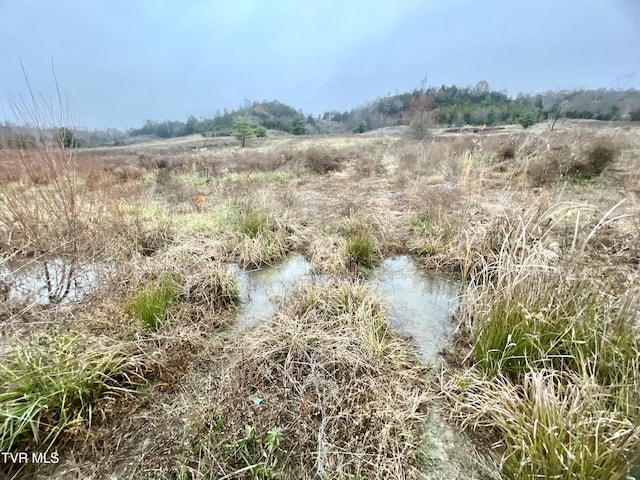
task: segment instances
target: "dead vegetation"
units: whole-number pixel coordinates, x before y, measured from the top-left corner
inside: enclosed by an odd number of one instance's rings
[[[528,361],[551,366],[554,358],[571,356],[586,370],[568,372],[564,364],[545,370],[526,370],[500,343],[487,348],[505,353],[498,359],[474,351],[489,333],[479,327],[498,317],[500,305],[514,318],[528,320],[528,328],[543,328],[551,310],[586,302],[583,297],[555,298],[557,305],[539,303],[552,294],[527,295],[561,278],[591,277],[614,306],[624,303],[636,317],[640,256],[638,131],[563,127],[554,132],[444,132],[416,142],[402,137],[369,136],[257,139],[244,149],[200,139],[179,144],[140,145],[88,151],[0,151],[7,168],[1,173],[0,225],[4,294],[14,296],[0,307],[3,364],[8,364],[16,337],[43,333],[80,335],[85,345],[103,344],[123,351],[124,368],[108,385],[127,389],[122,395],[96,393],[81,414],[73,427],[60,430],[59,465],[9,467],[16,479],[40,474],[58,478],[437,478],[428,465],[439,462],[421,439],[430,412],[444,398],[454,423],[480,434],[479,449],[499,444],[495,463],[515,470],[534,443],[526,419],[545,408],[548,432],[563,418],[562,430],[572,441],[607,441],[612,448],[597,462],[574,463],[596,472],[625,470],[638,441],[635,397],[602,383],[602,376],[584,377],[595,364],[578,361],[590,351],[545,351],[551,357],[525,355]],[[460,330],[441,379],[418,364],[413,348],[390,327],[380,299],[365,280],[384,257],[410,253],[431,269],[455,273],[468,287],[462,299],[466,331]],[[297,286],[272,318],[245,332],[234,331],[238,283],[228,263],[252,270],[276,264],[294,252],[303,254],[325,281]],[[65,258],[67,277],[49,277],[48,302],[38,303],[15,298],[15,278],[29,265],[42,266]],[[63,293],[81,280],[77,273],[85,265],[101,265],[90,293],[79,300]],[[627,373],[637,370],[628,360],[637,347],[632,342],[597,363],[628,366]],[[482,378],[477,370],[491,359],[494,378]],[[577,399],[573,409],[564,409],[559,400],[569,395]],[[208,195],[199,213],[191,207],[194,197]],[[527,464],[522,477],[541,474],[535,465]],[[611,429],[624,424],[626,444]],[[590,391],[602,395],[589,404]],[[616,393],[616,408],[606,400]],[[508,368],[523,368],[510,377]],[[52,349],[67,352],[54,341]]]

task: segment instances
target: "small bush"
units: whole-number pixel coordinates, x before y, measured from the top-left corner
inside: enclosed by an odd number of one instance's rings
[[[128,313],[141,320],[144,326],[149,329],[156,330],[160,328],[166,319],[168,309],[178,303],[180,288],[180,279],[176,275],[168,274],[164,274],[147,286],[137,294],[127,309]]]
[[[589,179],[599,175],[616,159],[619,150],[611,143],[605,141],[596,143],[588,148],[584,153],[584,160],[575,163],[571,166],[568,173],[578,178],[585,179]]]
[[[334,149],[311,148],[305,152],[306,166],[315,173],[325,174],[331,171],[335,171],[340,170],[341,164],[344,160],[343,154]]]
[[[502,160],[511,159],[515,158],[515,152],[516,150],[514,145],[512,144],[507,144],[501,146],[498,152],[498,157]]]
[[[538,120],[538,112],[534,110],[527,110],[521,114],[518,118],[518,122],[525,130],[532,126],[536,124]]]
[[[418,140],[422,140],[426,139],[429,135],[429,127],[433,126],[434,122],[433,115],[427,112],[421,112],[412,116],[411,120],[410,120],[408,132],[411,138]]]
[[[526,168],[526,173],[533,185],[538,187],[548,185],[552,185],[564,179],[570,169],[570,165],[574,164],[576,160],[570,149],[567,145],[559,145],[550,147],[552,148],[539,152],[533,153],[529,159]]]

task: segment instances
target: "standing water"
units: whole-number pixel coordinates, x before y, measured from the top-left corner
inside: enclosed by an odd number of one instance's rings
[[[97,266],[89,263],[82,264],[58,257],[47,261],[29,259],[25,261],[13,260],[5,262],[0,268],[0,282],[7,286],[6,297],[22,301],[31,301],[39,304],[62,303],[80,300],[90,291],[96,280]]]
[[[390,324],[402,333],[410,336],[418,347],[422,360],[429,363],[436,362],[438,358],[438,353],[446,344],[455,327],[450,318],[458,305],[457,297],[458,287],[457,283],[440,275],[424,271],[408,256],[385,258],[373,279],[385,296],[385,300],[389,313]]]
[[[249,328],[257,323],[270,317],[274,312],[278,301],[293,285],[297,280],[310,277],[309,264],[303,256],[293,256],[278,266],[248,272],[240,271],[238,275],[243,307],[243,312],[238,319],[238,327],[242,330]]]
[[[437,361],[438,353],[446,344],[455,327],[449,319],[457,306],[457,283],[440,275],[422,271],[409,256],[400,256],[385,259],[372,278],[372,282],[383,294],[391,325],[402,333],[411,337],[418,348],[423,361],[431,363]],[[239,281],[244,310],[238,319],[238,326],[242,331],[273,315],[278,300],[298,281],[312,281],[314,277],[310,272],[309,263],[301,256],[293,256],[278,266],[250,272],[239,271]]]

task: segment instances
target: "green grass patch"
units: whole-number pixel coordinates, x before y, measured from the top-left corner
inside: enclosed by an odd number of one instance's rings
[[[206,175],[195,174],[179,173],[172,173],[171,178],[174,183],[178,185],[184,186],[195,187],[207,186],[212,184],[216,181],[215,177]]]
[[[449,250],[459,230],[459,221],[449,219],[439,218],[431,214],[421,213],[416,213],[410,217],[409,226],[412,233],[414,233],[414,238],[411,242],[411,250],[421,256],[432,256]]]
[[[238,227],[240,233],[249,237],[249,238],[254,239],[261,235],[262,235],[271,230],[270,225],[269,217],[267,213],[253,206],[248,206],[241,211],[238,218]]]
[[[77,338],[54,334],[40,336],[30,342],[20,345],[1,360],[0,372],[0,451],[8,451],[36,446],[48,452],[64,430],[91,420],[92,406],[102,395],[124,389],[117,386],[116,376],[127,366],[127,358],[124,352],[117,349],[93,349],[81,343]]]
[[[217,235],[226,231],[236,222],[236,213],[235,208],[228,202],[213,205],[204,209],[202,213],[194,212],[180,215],[175,217],[174,223],[180,226],[185,233]]]
[[[639,360],[640,338],[633,311],[633,300],[615,301],[603,293],[597,283],[588,279],[578,280],[557,273],[539,279],[543,284],[536,287],[524,282],[509,289],[495,290],[487,315],[479,320],[473,334],[474,351],[478,366],[488,376],[503,374],[516,381],[529,370],[559,370],[593,378],[601,385],[611,388],[612,408],[630,413],[640,405],[637,394],[633,402],[627,386],[640,385]],[[537,288],[535,295],[531,294],[532,288]]]
[[[226,475],[222,479],[241,478],[245,477],[257,480],[263,480],[281,478],[282,474],[278,467],[278,456],[283,454],[280,447],[284,439],[283,428],[275,427],[264,433],[259,431],[253,426],[245,425],[245,434],[242,438],[225,446],[234,460],[233,464],[237,469],[233,472]]]
[[[254,267],[259,268],[264,265],[273,265],[278,261],[284,258],[296,241],[294,235],[296,230],[288,222],[288,216],[280,204],[276,203],[271,204],[267,202],[257,203],[249,199],[242,199],[235,204],[236,218],[236,236],[234,250],[234,257],[240,262],[243,267]]]
[[[168,311],[170,308],[178,303],[181,286],[181,279],[175,274],[166,273],[154,280],[137,293],[127,308],[127,312],[141,321],[145,328],[153,330],[158,330],[162,325],[166,319]]]
[[[349,264],[355,267],[360,267],[366,269],[370,269],[374,266],[376,258],[374,239],[365,233],[357,232],[348,238],[345,250],[345,258]]]
[[[526,231],[518,231],[517,242],[512,242],[511,232],[503,241],[496,260],[475,276],[467,294],[468,319],[475,365],[442,387],[442,393],[452,400],[449,404],[462,424],[486,427],[486,433],[496,434],[502,447],[502,474],[508,479],[549,478],[567,479],[580,478],[623,478],[640,446],[640,327],[637,322],[638,290],[615,295],[615,289],[596,275],[587,275],[578,255],[563,269],[545,264],[538,245],[528,245]]]

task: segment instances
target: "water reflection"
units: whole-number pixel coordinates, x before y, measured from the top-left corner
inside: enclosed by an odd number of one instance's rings
[[[41,304],[62,303],[80,300],[87,294],[95,282],[97,267],[91,264],[80,264],[76,261],[59,258],[55,258],[47,261],[30,259],[25,261],[21,261],[14,259],[5,262],[0,268],[0,283],[5,287],[3,292],[7,299],[25,300]]]
[[[458,286],[456,282],[441,275],[424,271],[410,257],[401,256],[385,259],[373,278],[374,282],[385,295],[387,308],[389,309],[389,322],[400,332],[410,336],[418,347],[422,360],[429,363],[437,361],[439,352],[446,344],[455,327],[451,317],[458,304],[457,298]]]
[[[383,294],[391,325],[402,333],[411,337],[418,348],[422,360],[429,363],[437,361],[438,353],[446,344],[455,326],[450,320],[452,313],[457,307],[457,283],[440,275],[424,271],[409,256],[391,257],[383,261],[371,280]],[[243,303],[243,309],[238,320],[239,329],[246,329],[271,316],[275,311],[278,301],[298,281],[313,281],[317,278],[310,274],[309,263],[301,256],[294,256],[278,266],[250,272],[237,271]]]
[[[294,256],[277,266],[254,271],[245,271],[241,270],[237,271],[243,306],[243,310],[238,320],[238,328],[243,329],[251,327],[261,320],[269,318],[275,311],[275,307],[286,291],[291,289],[294,283],[302,279],[311,277],[309,264],[303,256]]]

